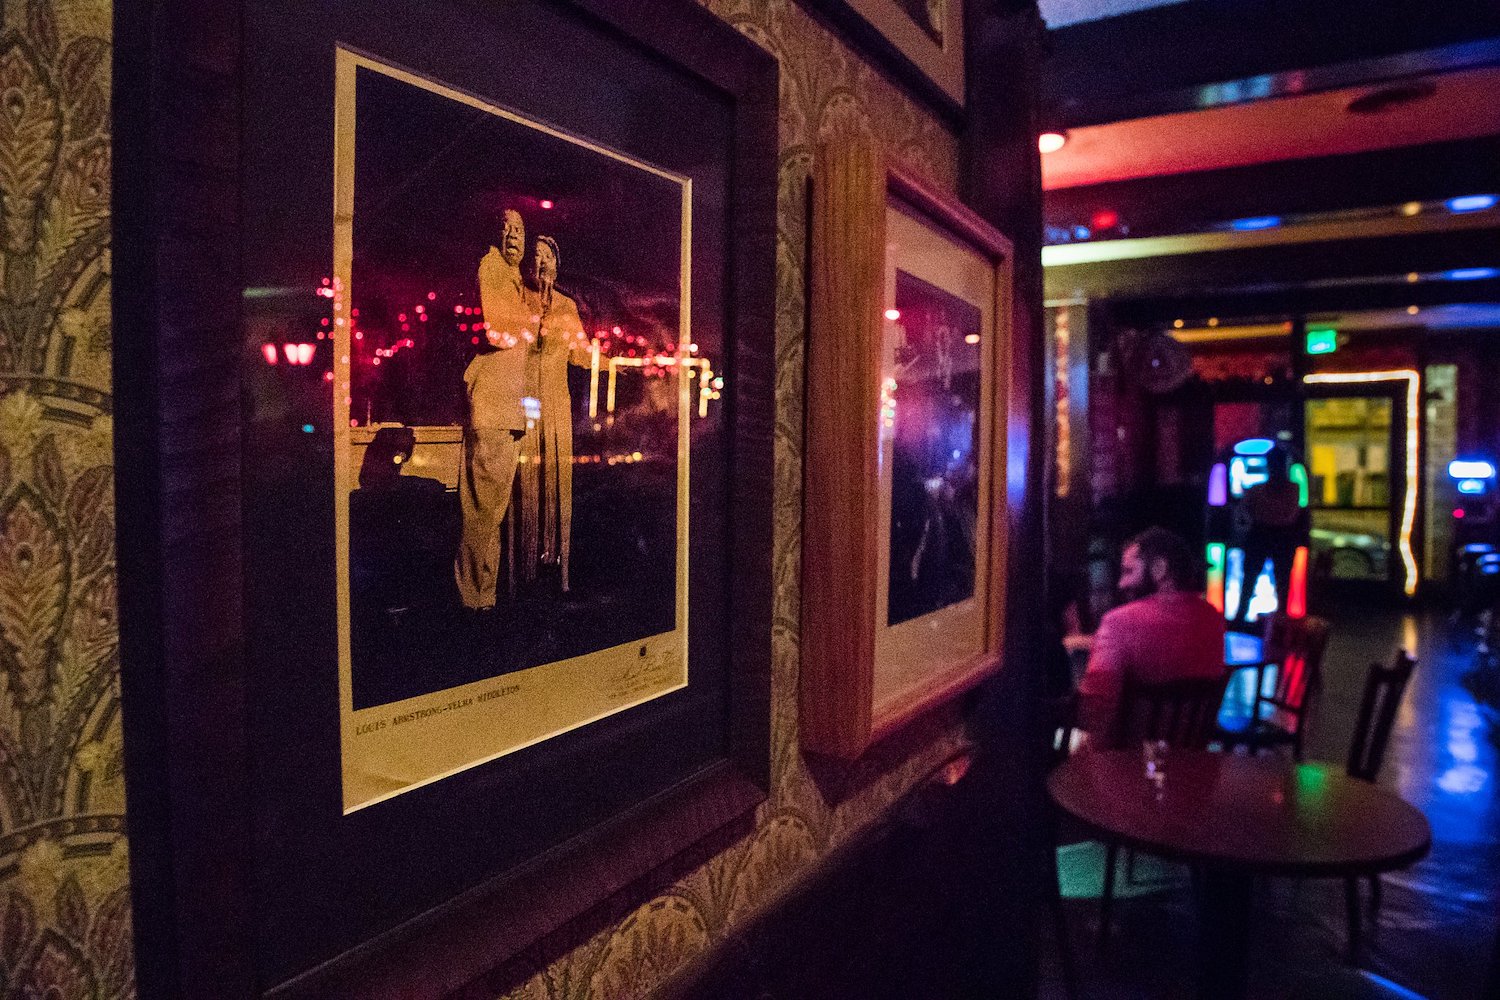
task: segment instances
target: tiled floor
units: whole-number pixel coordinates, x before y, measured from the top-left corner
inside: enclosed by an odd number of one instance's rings
[[[1399,714],[1380,780],[1426,813],[1434,831],[1432,854],[1409,871],[1386,875],[1383,907],[1373,926],[1369,921],[1357,965],[1431,1000],[1464,1000],[1479,996],[1494,942],[1500,865],[1500,802],[1495,791],[1497,746],[1487,708],[1475,702],[1462,680],[1476,665],[1473,634],[1440,614],[1337,606],[1328,611],[1334,627],[1326,659],[1321,711],[1309,729],[1308,759],[1344,761],[1369,661],[1387,660],[1399,644],[1415,651],[1419,664]],[[1102,854],[1094,844],[1063,848],[1060,861],[1074,947],[1083,968],[1085,996],[1104,998],[1192,996],[1196,921],[1185,876],[1167,864],[1142,865],[1117,909],[1117,930],[1109,948],[1100,956],[1093,946]],[[1341,882],[1268,880],[1259,888],[1252,965],[1252,994],[1260,998],[1359,996],[1354,983],[1343,993],[1329,981],[1350,978],[1343,966],[1345,915]],[[1063,996],[1053,948],[1044,949],[1043,996]]]

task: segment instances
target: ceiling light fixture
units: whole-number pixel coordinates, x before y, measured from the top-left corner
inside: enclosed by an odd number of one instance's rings
[[[1494,207],[1499,200],[1496,195],[1490,194],[1457,197],[1447,200],[1445,204],[1449,211],[1455,213],[1463,213],[1487,210]]]
[[[1069,138],[1068,133],[1064,130],[1042,132],[1038,138],[1038,147],[1040,152],[1044,154],[1056,152],[1065,146]]]

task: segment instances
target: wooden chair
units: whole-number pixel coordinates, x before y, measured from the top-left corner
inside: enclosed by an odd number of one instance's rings
[[[1165,741],[1170,749],[1205,749],[1217,735],[1216,722],[1228,680],[1228,673],[1215,678],[1192,678],[1152,684],[1136,682],[1127,677],[1109,745],[1129,749],[1149,740]],[[1111,921],[1115,871],[1119,848],[1118,843],[1107,841],[1100,913],[1099,948],[1107,942]]]
[[[1414,658],[1404,650],[1397,650],[1389,667],[1371,662],[1362,697],[1345,771],[1352,777],[1371,782],[1375,781],[1382,765],[1390,734],[1405,690],[1416,665]],[[1348,952],[1351,962],[1357,953],[1360,940],[1360,896],[1358,878],[1346,878],[1345,890],[1348,919]],[[1378,911],[1381,899],[1379,876],[1370,876],[1372,917]]]
[[[1249,725],[1235,740],[1248,745],[1253,752],[1279,745],[1291,745],[1294,760],[1303,760],[1303,735],[1307,717],[1321,690],[1323,658],[1329,634],[1329,622],[1314,616],[1294,618],[1278,612],[1268,621],[1264,639],[1265,661],[1257,671],[1255,693]],[[1266,693],[1265,672],[1274,666],[1275,674],[1271,691]]]

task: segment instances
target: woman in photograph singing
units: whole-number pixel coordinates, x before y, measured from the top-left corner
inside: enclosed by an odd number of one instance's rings
[[[561,256],[556,240],[544,234],[536,239],[533,261],[540,321],[537,341],[540,350],[539,383],[540,420],[537,429],[540,448],[542,478],[539,551],[526,554],[532,565],[556,563],[559,567],[561,590],[568,591],[572,512],[572,408],[568,380],[568,363],[588,366],[590,344],[575,300],[555,287]]]

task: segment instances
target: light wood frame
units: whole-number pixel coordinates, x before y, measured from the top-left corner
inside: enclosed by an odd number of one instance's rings
[[[800,712],[802,745],[809,751],[850,761],[909,721],[958,696],[999,667],[1003,640],[1006,587],[1006,387],[1011,338],[1013,248],[1008,239],[962,204],[887,162],[871,143],[860,138],[821,147],[815,162],[812,201],[811,303],[807,379]],[[979,568],[983,638],[979,655],[942,665],[879,705],[875,704],[879,593],[881,492],[879,479],[881,390],[888,205],[895,205],[991,263],[993,270],[993,336],[989,337],[984,412],[989,415],[988,453],[980,455],[981,476],[987,476],[988,503],[980,506],[976,530],[985,533],[988,557]]]

